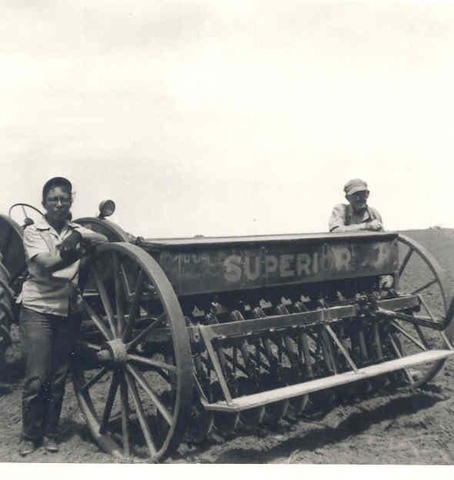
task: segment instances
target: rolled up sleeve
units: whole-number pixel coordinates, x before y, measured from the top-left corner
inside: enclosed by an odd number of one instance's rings
[[[28,261],[32,260],[35,256],[41,253],[45,252],[49,252],[49,247],[46,243],[42,235],[34,228],[27,227],[24,232],[23,242],[26,255]]]
[[[345,207],[343,204],[339,204],[334,207],[330,217],[329,220],[329,231],[331,232],[335,230],[340,227],[345,226]]]
[[[377,210],[373,209],[375,210],[375,214],[377,219],[380,223],[382,227],[382,229],[384,229],[383,222],[382,218],[380,214]]]

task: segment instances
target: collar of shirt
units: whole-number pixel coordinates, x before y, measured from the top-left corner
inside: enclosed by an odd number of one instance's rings
[[[369,209],[369,207],[365,207],[367,208],[361,213],[358,213],[354,212],[352,207],[349,203],[346,207],[347,212],[346,216],[349,221],[349,223],[352,223],[353,218],[357,221],[353,223],[360,222],[358,223],[362,223],[372,219]]]
[[[77,228],[79,225],[73,222],[67,221],[66,222],[60,234],[58,234],[54,228],[49,224],[45,218],[46,217],[43,217],[37,220],[36,220],[34,224],[37,230],[44,231],[48,231],[58,237],[61,237],[67,229],[73,230]]]

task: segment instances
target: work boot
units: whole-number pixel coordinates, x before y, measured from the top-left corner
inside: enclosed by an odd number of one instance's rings
[[[46,451],[52,453],[58,453],[59,451],[59,446],[55,438],[48,437],[44,437],[43,441],[43,445]]]
[[[19,447],[19,454],[24,457],[30,454],[35,451],[36,447],[36,446],[35,442],[31,440],[23,439],[20,444]]]

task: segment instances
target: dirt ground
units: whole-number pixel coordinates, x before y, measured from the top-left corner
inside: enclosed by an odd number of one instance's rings
[[[357,399],[353,403],[337,405],[320,418],[300,420],[295,423],[283,422],[276,430],[241,431],[231,439],[216,437],[197,447],[184,444],[165,462],[173,464],[192,463],[215,464],[366,464],[449,465],[454,464],[454,433],[451,416],[454,412],[454,362],[449,359],[444,369],[424,390],[414,391],[404,388],[398,391],[391,390]],[[61,421],[61,451],[57,454],[48,454],[41,448],[24,459],[18,455],[17,450],[21,424],[21,411],[20,400],[23,371],[17,343],[8,356],[8,368],[0,373],[0,462],[103,463],[112,463],[113,459],[101,451],[91,439],[83,418],[79,412],[71,384],[68,385]],[[454,276],[454,259],[450,257],[454,249],[454,231],[445,229],[407,232],[415,239],[427,247],[444,267],[451,283]]]

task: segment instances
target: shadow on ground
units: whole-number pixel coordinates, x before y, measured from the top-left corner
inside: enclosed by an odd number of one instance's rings
[[[281,443],[264,451],[258,451],[253,449],[235,448],[222,452],[219,456],[211,461],[204,461],[199,448],[198,455],[203,463],[269,463],[275,459],[289,456],[296,450],[306,450],[311,451],[344,441],[350,436],[360,434],[366,431],[370,426],[384,421],[395,420],[399,417],[429,408],[445,399],[422,391],[405,396],[392,399],[388,402],[375,408],[362,409],[360,405],[356,406],[362,411],[355,411],[334,427],[323,425],[317,430],[312,430],[305,435],[286,439]],[[311,425],[318,424],[312,421]]]

